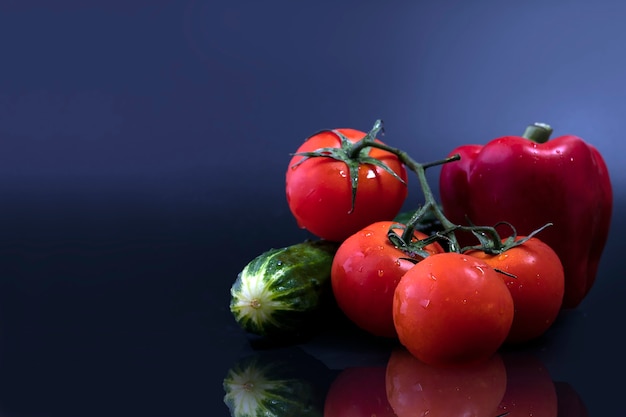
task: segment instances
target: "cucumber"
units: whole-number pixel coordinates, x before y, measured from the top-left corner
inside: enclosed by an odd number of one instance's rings
[[[333,258],[338,248],[338,243],[321,240],[303,242],[279,249],[271,249],[261,254],[248,263],[238,275],[231,289],[230,310],[239,326],[247,332],[259,336],[281,336],[306,333],[308,327],[314,325],[316,315],[329,304],[332,293],[330,274]]]

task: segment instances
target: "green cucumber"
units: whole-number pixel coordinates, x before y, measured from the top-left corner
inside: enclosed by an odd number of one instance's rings
[[[330,274],[333,258],[340,244],[323,240],[303,242],[279,249],[270,249],[249,262],[238,275],[231,289],[230,309],[236,321],[246,332],[260,336],[281,336],[305,333],[308,327],[314,324],[316,314],[329,303],[332,293]]]

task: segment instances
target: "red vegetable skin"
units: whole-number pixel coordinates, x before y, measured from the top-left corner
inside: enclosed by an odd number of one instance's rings
[[[562,308],[574,308],[581,302],[591,289],[596,277],[600,259],[608,236],[613,202],[612,188],[607,167],[599,151],[579,137],[569,135],[555,138],[544,143],[537,143],[524,137],[508,136],[495,139],[484,145],[464,145],[453,150],[451,154],[460,154],[461,160],[443,165],[440,175],[440,198],[445,215],[455,224],[467,224],[466,215],[473,224],[490,225],[503,221],[511,223],[520,235],[527,235],[549,222],[554,224],[536,235],[556,251],[563,265],[565,277],[565,292]],[[511,232],[504,227],[497,229],[505,235]],[[474,240],[464,239],[464,243],[475,244]],[[528,136],[534,136],[530,128]]]
[[[335,299],[342,312],[357,326],[375,336],[386,337],[397,337],[392,314],[392,305],[395,288],[403,275],[414,266],[414,262],[404,258],[412,258],[416,262],[423,259],[417,255],[411,257],[393,245],[387,235],[394,221],[380,221],[365,227],[342,242],[334,257],[331,269],[331,283]],[[434,243],[423,248],[430,254],[440,253],[444,250],[439,243]],[[420,231],[414,231],[414,239],[422,239],[428,236]],[[394,228],[397,234],[402,234],[402,229]]]
[[[396,288],[393,301],[393,318],[400,343],[417,358],[428,364],[445,366],[480,362],[492,356],[500,347],[510,331],[514,312],[514,306],[511,294],[499,273],[482,261],[474,257],[453,252],[447,252],[429,256],[415,265],[401,279]]]
[[[513,298],[515,310],[512,326],[505,342],[510,344],[526,342],[543,335],[552,325],[558,316],[562,303],[564,291],[564,274],[562,265],[556,253],[546,244],[537,238],[532,237],[520,245],[509,249],[500,254],[488,254],[479,250],[468,251],[466,254],[480,259],[495,269],[515,276],[513,277],[503,274],[499,274],[509,289]],[[517,241],[525,237],[519,236]]]
[[[392,153],[376,148],[369,147],[364,150],[367,155],[382,162],[394,172],[404,183],[379,166],[367,163],[360,163],[358,167],[358,184],[353,208],[352,187],[348,165],[342,161],[328,157],[314,157],[301,161],[304,157],[300,155],[294,155],[289,163],[286,175],[286,195],[289,207],[299,226],[307,230],[319,238],[339,242],[366,226],[377,221],[393,219],[399,212],[408,194],[406,169],[397,156]],[[357,142],[366,136],[365,132],[352,129],[336,129],[336,131],[329,130],[320,132],[310,137],[297,149],[296,153],[317,151],[322,148],[341,148],[341,140],[336,132],[343,134],[352,143]]]

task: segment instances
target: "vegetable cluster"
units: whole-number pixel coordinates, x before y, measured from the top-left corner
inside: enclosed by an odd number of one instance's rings
[[[601,153],[578,137],[569,136],[546,143],[549,126],[538,124],[531,126],[524,137],[505,136],[483,146],[469,145],[458,148],[442,160],[420,164],[406,153],[379,140],[384,125],[378,120],[369,132],[347,129],[324,130],[307,138],[292,156],[286,171],[286,201],[299,227],[304,228],[318,239],[264,252],[242,270],[231,290],[231,311],[244,331],[262,336],[281,337],[304,331],[329,303],[321,301],[326,292],[341,315],[361,329],[376,337],[394,338],[416,358],[430,365],[482,363],[492,357],[502,346],[523,343],[540,337],[551,327],[562,309],[575,307],[590,290],[607,236],[612,206],[611,184]],[[408,197],[409,172],[415,175],[424,199],[412,211],[400,213]],[[442,165],[439,187],[443,205],[437,202],[426,178],[426,169]],[[586,178],[573,185],[568,184],[568,178]],[[532,141],[539,135],[544,143]]]

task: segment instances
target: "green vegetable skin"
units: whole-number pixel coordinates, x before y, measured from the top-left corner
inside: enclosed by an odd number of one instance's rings
[[[239,274],[231,289],[230,309],[237,323],[247,332],[261,336],[272,336],[306,332],[308,326],[312,324],[315,314],[323,308],[332,296],[332,290],[330,282],[330,273],[333,257],[338,247],[337,243],[321,240],[304,242],[280,249],[271,249],[252,260]]]

